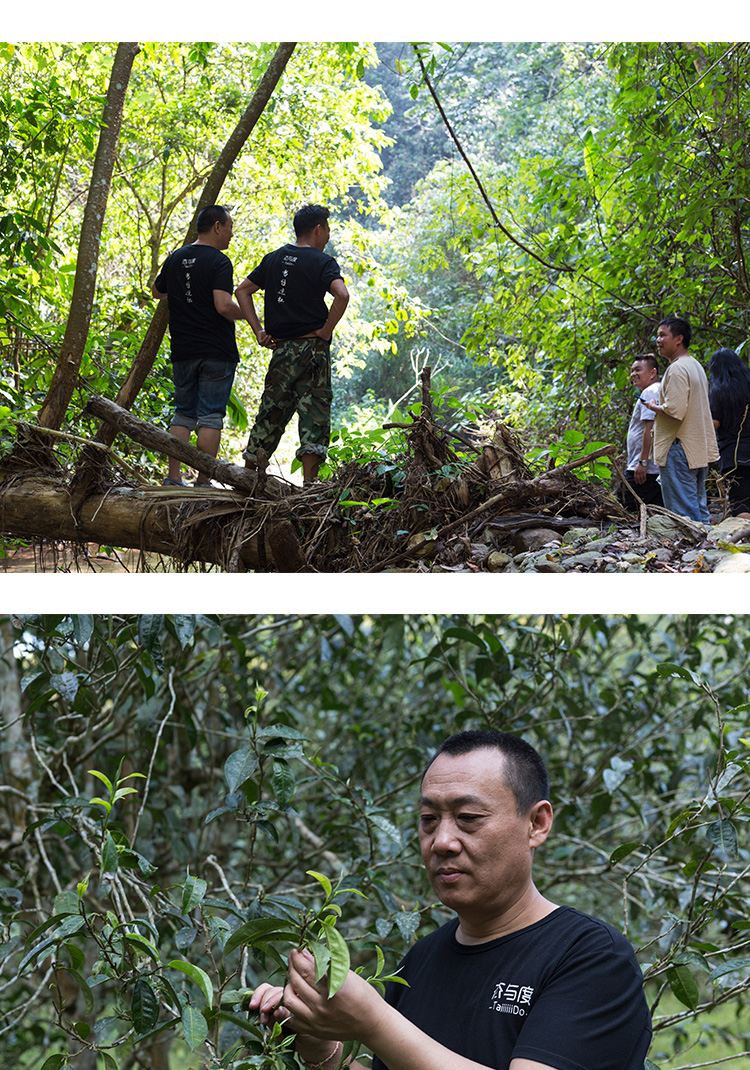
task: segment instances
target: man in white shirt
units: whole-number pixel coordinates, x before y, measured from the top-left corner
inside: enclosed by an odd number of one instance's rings
[[[635,357],[631,366],[631,381],[640,393],[634,407],[627,433],[627,464],[626,477],[629,485],[634,487],[635,492],[645,504],[663,505],[661,490],[658,481],[659,469],[651,455],[655,415],[644,402],[659,402],[659,375],[657,358],[649,354],[642,354]],[[630,493],[627,486],[622,486],[622,503],[631,509],[639,503]]]

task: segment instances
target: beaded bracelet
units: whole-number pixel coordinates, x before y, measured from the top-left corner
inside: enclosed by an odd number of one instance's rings
[[[317,1063],[310,1063],[300,1056],[300,1059],[304,1066],[308,1068],[308,1070],[322,1070],[323,1067],[337,1056],[338,1056],[343,1047],[342,1041],[337,1041],[333,1050],[324,1060]]]

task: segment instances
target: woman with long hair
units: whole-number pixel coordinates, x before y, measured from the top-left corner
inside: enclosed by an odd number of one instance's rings
[[[733,515],[750,519],[750,369],[732,349],[722,348],[713,353],[709,363],[709,400],[720,456],[719,466],[722,474],[727,477],[729,499]]]

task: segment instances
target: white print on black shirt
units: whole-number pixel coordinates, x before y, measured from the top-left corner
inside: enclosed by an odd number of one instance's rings
[[[532,987],[503,983],[496,983],[490,1005],[491,1010],[523,1016],[527,1013],[526,1006],[530,1005],[534,990]]]
[[[193,303],[193,298],[191,286],[191,279],[190,268],[196,263],[196,258],[183,258],[182,264],[185,269],[185,284],[186,288],[185,293],[185,299],[187,303]]]
[[[285,303],[287,278],[289,273],[286,267],[282,270],[282,275],[280,284],[280,288],[277,294],[277,304]],[[285,255],[282,260],[283,265],[296,263],[298,258],[295,256]]]

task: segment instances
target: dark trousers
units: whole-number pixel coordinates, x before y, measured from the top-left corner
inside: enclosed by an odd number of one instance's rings
[[[645,504],[663,505],[662,493],[656,474],[647,474],[645,484],[635,484],[633,471],[626,471],[627,486],[620,484],[618,496],[623,505],[630,510],[635,510],[639,507],[639,503],[630,492],[629,488],[632,487]]]

